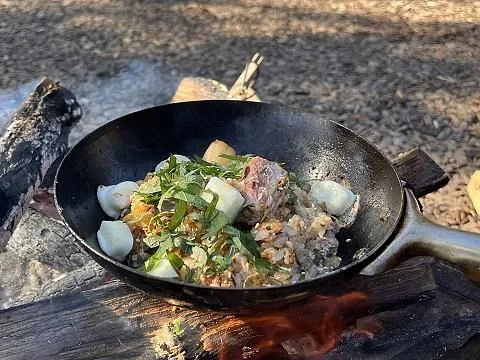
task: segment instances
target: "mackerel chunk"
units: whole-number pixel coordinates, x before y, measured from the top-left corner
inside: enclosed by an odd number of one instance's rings
[[[256,156],[251,159],[245,166],[241,180],[237,182],[236,187],[245,199],[245,205],[238,218],[238,222],[253,225],[263,219],[270,218],[275,218],[278,209],[285,205],[287,199],[288,173],[275,162]]]

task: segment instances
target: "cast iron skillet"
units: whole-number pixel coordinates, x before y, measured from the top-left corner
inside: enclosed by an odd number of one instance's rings
[[[284,107],[262,103],[227,101],[196,101],[154,107],[123,116],[93,131],[70,150],[59,167],[55,182],[55,199],[60,215],[77,240],[94,259],[118,278],[134,287],[178,305],[201,308],[232,309],[284,305],[318,293],[324,284],[331,284],[357,273],[374,259],[393,234],[402,217],[405,192],[393,166],[373,145],[347,128],[316,115]],[[209,143],[216,139],[222,139],[235,148],[238,153],[254,153],[269,159],[285,163],[285,168],[295,172],[301,178],[332,178],[339,175],[344,176],[351,182],[353,191],[361,196],[361,209],[353,226],[340,234],[339,256],[343,259],[338,269],[322,277],[293,285],[264,288],[230,289],[193,285],[147,276],[106,256],[97,245],[96,234],[102,220],[111,220],[102,211],[96,199],[97,185],[109,185],[124,181],[141,179],[161,161],[171,154],[202,155]],[[353,261],[352,256],[359,247],[367,247],[368,254],[360,260]],[[379,220],[386,211],[390,214],[386,220]]]

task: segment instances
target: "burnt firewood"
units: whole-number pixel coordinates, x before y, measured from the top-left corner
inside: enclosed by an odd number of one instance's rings
[[[0,272],[1,276],[0,297],[0,309],[45,299],[54,296],[63,295],[73,292],[79,292],[99,285],[104,282],[105,271],[89,256],[73,238],[68,229],[59,221],[43,215],[37,210],[29,208],[24,214],[15,231],[9,240],[4,252],[0,252]],[[38,191],[34,196],[38,196]]]
[[[19,109],[13,116],[11,122],[0,138],[0,151],[1,155],[0,164],[0,249],[4,248],[32,197],[52,163],[66,151],[71,128],[80,118],[82,113],[81,108],[72,92],[50,79],[45,78],[25,101]]]
[[[239,315],[209,311],[204,312],[176,307],[138,292],[116,281],[78,294],[72,293],[47,300],[0,311],[0,358],[17,359],[28,357],[75,359],[88,358],[161,359],[183,358],[188,359],[376,359],[437,359],[448,355],[451,359],[472,349],[478,349],[480,329],[480,289],[466,278],[464,274],[449,263],[431,258],[412,258],[391,271],[369,277],[359,276],[344,284],[333,294],[321,296],[281,309]]]
[[[393,162],[399,176],[413,192],[417,198],[422,197],[443,187],[449,182],[449,178],[442,168],[422,150],[418,148],[412,150],[397,157]]]

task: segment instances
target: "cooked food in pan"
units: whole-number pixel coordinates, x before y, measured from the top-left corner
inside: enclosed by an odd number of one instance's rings
[[[108,256],[155,277],[175,278],[185,282],[221,287],[251,287],[287,284],[317,277],[336,269],[342,260],[336,255],[339,244],[336,235],[339,230],[352,224],[359,209],[359,198],[346,185],[335,181],[318,179],[303,181],[283,168],[282,164],[254,155],[237,155],[234,149],[222,141],[216,140],[208,148],[202,158],[173,155],[159,163],[144,179],[136,182],[127,181],[114,185],[98,187],[97,197],[102,209],[114,221],[103,221],[97,233],[99,246]]]

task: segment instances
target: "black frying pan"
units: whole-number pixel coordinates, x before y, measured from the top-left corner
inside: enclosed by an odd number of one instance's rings
[[[260,103],[229,101],[200,101],[160,106],[129,114],[111,122],[92,132],[71,149],[64,159],[57,173],[55,184],[56,203],[60,214],[74,236],[93,258],[116,276],[132,286],[176,304],[225,309],[280,305],[298,300],[320,292],[323,286],[357,273],[373,260],[397,229],[403,214],[405,192],[393,166],[372,144],[346,128],[317,115],[288,108]],[[127,180],[135,181],[144,177],[159,162],[173,153],[188,155],[203,153],[211,141],[221,138],[235,148],[238,153],[254,153],[286,164],[285,168],[296,173],[301,178],[331,178],[344,175],[350,182],[354,192],[361,196],[361,209],[353,226],[339,234],[340,244],[338,255],[343,259],[337,270],[316,279],[292,285],[263,288],[236,289],[201,286],[150,277],[110,258],[101,251],[97,243],[96,234],[102,220],[107,220],[96,199],[96,189],[99,184],[108,185]],[[361,247],[368,248],[368,254],[360,260],[353,261],[352,256]],[[390,214],[386,220],[379,220],[386,211]],[[349,237],[352,241],[344,242]]]

